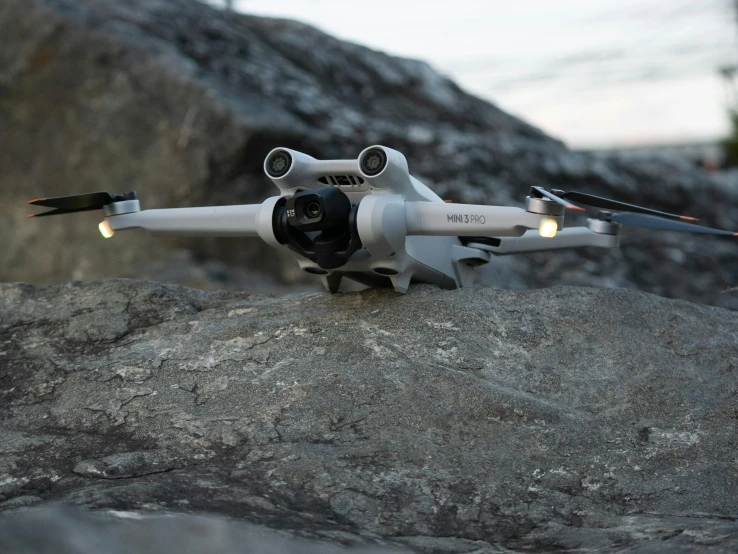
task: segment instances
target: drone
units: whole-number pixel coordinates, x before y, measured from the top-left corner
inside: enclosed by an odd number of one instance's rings
[[[445,290],[472,286],[478,268],[488,263],[495,256],[585,247],[618,248],[622,226],[738,237],[738,233],[696,225],[696,218],[671,214],[584,193],[531,187],[523,208],[455,203],[443,200],[409,173],[407,160],[401,152],[379,145],[364,149],[356,159],[320,160],[288,148],[275,148],[266,157],[263,170],[281,193],[258,204],[142,210],[135,192],[116,194],[101,192],[32,200],[28,204],[55,208],[29,217],[45,216],[103,209],[104,217],[98,228],[106,239],[123,230],[142,229],[156,236],[231,237],[258,237],[271,246],[292,253],[302,271],[319,277],[327,291],[337,293],[344,278],[369,286],[392,286],[398,293],[406,293],[411,282],[432,283]],[[564,228],[565,211],[583,212],[587,207],[601,210],[596,217],[587,219],[586,225]]]

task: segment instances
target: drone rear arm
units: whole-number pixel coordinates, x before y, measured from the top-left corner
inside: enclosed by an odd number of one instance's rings
[[[442,236],[486,236],[519,237],[529,229],[538,229],[545,220],[553,220],[560,229],[564,217],[537,214],[514,207],[425,202],[405,202],[408,235]],[[546,237],[543,241],[551,240]]]
[[[135,228],[141,228],[156,236],[239,237],[258,237],[257,226],[262,204],[244,205],[146,210],[107,216],[106,221],[112,231],[117,231]]]
[[[552,238],[541,237],[537,231],[528,231],[520,237],[501,238],[499,246],[470,242],[466,245],[483,250],[495,255],[504,255],[566,249],[590,246],[591,247],[614,248],[618,247],[620,243],[620,234],[611,234],[597,233],[586,227],[576,227],[566,228],[560,231]]]

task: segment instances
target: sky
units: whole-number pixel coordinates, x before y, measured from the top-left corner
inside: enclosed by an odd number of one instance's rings
[[[726,110],[732,93],[717,71],[721,67],[738,63],[738,25],[730,0],[263,0],[233,0],[237,10],[252,14],[289,18],[309,23],[335,36],[392,54],[422,59],[460,84],[463,88],[528,121],[577,149],[648,144],[663,144],[713,140],[728,133]]]

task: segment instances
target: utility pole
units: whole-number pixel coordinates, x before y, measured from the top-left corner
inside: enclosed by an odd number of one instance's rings
[[[738,74],[738,66],[734,65],[728,65],[719,68],[718,70],[723,80],[726,104],[730,110],[734,109],[738,103],[738,88],[736,85],[736,74]]]
[[[225,0],[226,10],[231,11],[233,10],[233,0]]]

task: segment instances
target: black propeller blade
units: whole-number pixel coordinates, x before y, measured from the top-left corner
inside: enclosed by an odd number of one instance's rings
[[[567,201],[567,198],[572,201],[586,206],[608,210],[602,213],[603,219],[628,226],[670,231],[675,231],[738,237],[738,233],[691,224],[683,221],[697,222],[697,218],[677,215],[579,192],[568,192],[556,190],[549,192],[538,186],[532,186],[531,195],[540,198],[546,197],[569,209],[582,210],[584,209]],[[619,210],[611,213],[609,210]]]
[[[645,214],[622,212],[609,214],[607,217],[610,221],[628,226],[660,230],[699,233],[717,235],[738,237],[738,233],[722,230],[666,219],[659,217]]]
[[[553,191],[560,197],[564,199],[569,199],[573,202],[596,208],[607,210],[621,211],[658,216],[666,218],[688,221],[698,221],[698,219],[692,217],[676,215],[618,201],[578,192]]]
[[[564,200],[560,197],[552,193],[547,191],[541,187],[535,186],[531,186],[531,193],[539,198],[544,197],[554,201],[568,209],[579,211],[584,211],[584,208],[582,208]]]
[[[113,203],[128,200],[136,200],[136,192],[130,192],[123,194],[113,194],[105,192],[95,192],[69,196],[50,198],[41,198],[29,201],[28,204],[53,208],[55,209],[36,214],[32,214],[27,217],[38,217],[71,213],[101,209],[105,206]]]

